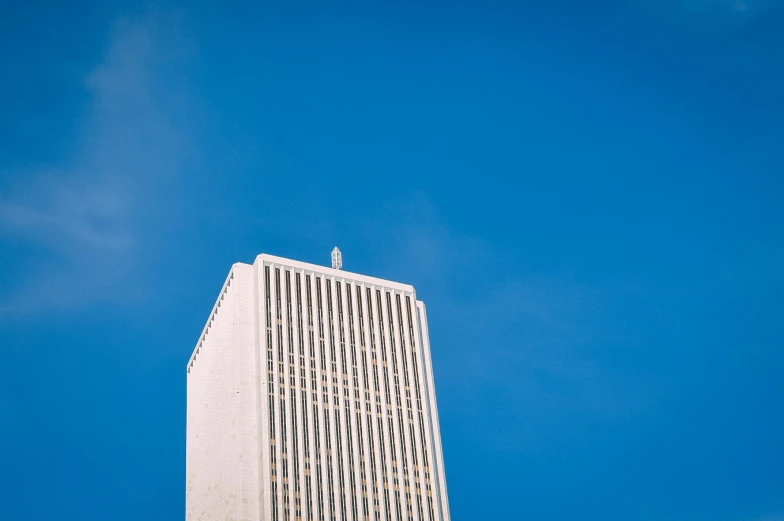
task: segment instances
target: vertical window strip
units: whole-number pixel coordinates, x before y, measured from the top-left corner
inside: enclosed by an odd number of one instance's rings
[[[319,337],[320,359],[322,374],[325,375],[326,367],[325,338],[325,334],[323,320],[323,310],[321,286],[321,281],[320,277],[316,277],[317,302],[318,308],[318,319]],[[325,388],[323,392],[327,392]]]
[[[350,284],[346,282],[346,288],[347,304],[349,320],[349,331],[350,349],[352,360],[352,369],[354,389],[355,407],[354,409],[355,415],[357,433],[359,470],[360,470],[360,490],[362,506],[363,519],[367,519],[369,515],[369,508],[367,490],[367,479],[363,430],[363,423],[361,417],[362,408],[361,404],[364,400],[360,401],[360,388],[357,364],[354,310],[352,293]],[[364,356],[364,342],[362,342],[361,348]],[[357,294],[361,295],[360,287],[357,287]],[[361,307],[359,310],[361,321]],[[353,494],[357,494],[355,488]]]
[[[398,435],[400,443],[401,460],[403,473],[403,482],[404,486],[403,490],[406,495],[406,511],[408,520],[412,521],[412,512],[410,503],[409,484],[407,458],[405,439],[405,431],[403,428],[402,407],[402,403],[400,391],[400,379],[398,367],[398,362],[395,337],[395,331],[390,292],[386,290],[385,294],[387,307],[387,320],[389,339],[389,344],[392,357],[392,364],[395,395],[395,413],[398,426]],[[400,487],[399,482],[397,482],[396,491],[398,498]],[[402,520],[402,514],[399,510],[397,519]],[[392,421],[389,417],[390,428],[392,428]]]
[[[369,516],[369,509],[367,483],[367,479],[365,461],[364,441],[362,416],[359,408],[357,408],[355,412],[355,417],[357,429],[357,434],[359,451],[360,471],[360,479],[361,497],[363,512],[363,519],[367,519]]]
[[[417,508],[418,516],[420,520],[424,519],[421,493],[421,486],[419,478],[419,470],[415,429],[413,423],[413,417],[411,391],[409,377],[409,367],[406,352],[406,339],[401,302],[401,294],[395,293],[395,303],[402,358],[406,400],[407,414],[409,421],[409,448],[412,456],[412,460],[414,471],[413,481],[417,503]],[[412,365],[414,362],[414,354],[412,349]],[[410,476],[406,479],[411,480]],[[408,331],[410,336],[411,330]]]
[[[364,327],[362,288],[358,286],[356,288],[357,304],[363,371],[363,384],[365,392],[365,410],[370,467],[374,516],[374,521],[380,521],[378,479],[377,474],[373,431],[371,417],[371,401],[369,389],[369,382],[367,366],[367,346]],[[371,342],[375,342],[372,339],[372,321],[371,324]],[[358,421],[361,430],[362,421]]]
[[[388,447],[390,454],[396,511],[397,521],[402,519],[401,512],[397,466],[395,434],[392,422],[392,407],[390,387],[389,383],[388,364],[384,330],[382,297],[381,290],[376,290],[377,321],[379,336],[379,346],[381,355],[384,386],[385,391],[384,396],[387,406],[387,420],[389,443]],[[379,414],[378,422],[381,430],[384,423]],[[384,493],[388,496],[386,488]]]
[[[415,431],[413,419],[410,417],[409,428],[409,432],[412,448],[411,448],[413,457],[415,490],[416,494],[418,515],[420,520],[424,520],[423,506],[422,503],[420,478],[418,461],[417,456]]]
[[[322,468],[320,431],[319,424],[319,408],[317,403],[315,400],[312,405],[314,421],[314,432],[315,454],[316,467],[317,485],[317,498],[318,516],[320,521],[325,521],[323,497]]]
[[[378,359],[376,347],[372,298],[372,292],[370,288],[366,288],[369,334],[371,340],[373,364],[374,386],[374,390],[376,398],[376,416],[377,430],[379,438],[379,449],[381,468],[380,474],[383,482],[384,509],[386,521],[391,521],[391,512],[389,496],[389,477],[387,472],[387,468],[385,450],[384,428],[381,416],[382,411],[378,372]],[[383,336],[383,329],[381,333]]]
[[[314,443],[315,447],[314,456],[316,467],[317,516],[319,521],[325,521],[323,497],[322,466],[320,432],[319,424],[320,418],[318,406],[318,399],[316,379],[316,364],[312,294],[311,275],[306,275],[307,308],[308,318],[310,369],[311,367],[311,384],[314,437]],[[319,302],[318,309],[320,314],[321,307]],[[320,290],[316,294],[320,296]]]
[[[270,466],[271,480],[271,489],[272,521],[278,521],[277,483],[276,452],[275,448],[276,438],[274,381],[275,383],[272,338],[271,301],[270,278],[270,270],[269,266],[265,266],[265,290],[266,312],[266,338],[268,362],[268,387],[269,409]]]
[[[337,300],[338,325],[341,356],[341,365],[343,377],[346,378],[348,374],[347,367],[346,345],[345,342],[344,322],[342,300],[342,285],[336,279],[335,284]]]
[[[356,482],[354,464],[353,441],[353,432],[351,424],[352,420],[352,416],[350,410],[349,402],[344,400],[345,413],[344,416],[346,420],[347,448],[347,455],[349,462],[349,482],[350,484],[349,495],[351,506],[352,518],[354,521],[358,521],[358,512],[356,494]]]
[[[328,405],[324,403],[324,410],[323,408],[326,438],[327,460],[327,478],[329,507],[331,520],[336,521],[336,514],[334,498],[333,472],[332,457],[331,429]]]
[[[326,465],[327,475],[327,487],[330,521],[336,521],[336,515],[334,499],[334,486],[332,476],[332,458],[331,435],[330,420],[328,412],[329,403],[328,390],[326,383],[326,362],[324,321],[323,320],[324,314],[321,287],[321,278],[316,276],[316,282],[318,309],[319,337],[320,351],[321,356],[323,407],[323,416],[326,446],[327,461]],[[330,290],[329,281],[327,281],[327,293],[328,299],[331,292]]]
[[[369,444],[369,450],[371,454],[371,473],[373,484],[374,516],[375,521],[380,521],[380,508],[378,488],[378,482],[375,455],[375,448],[372,423],[371,415],[366,413],[366,419]]]
[[[285,273],[286,291],[288,344],[289,364],[289,387],[291,399],[289,404],[291,416],[292,448],[292,467],[294,487],[294,513],[295,519],[299,520],[302,516],[301,497],[301,488],[299,466],[299,451],[297,405],[297,389],[296,385],[298,381],[296,373],[294,338],[294,324],[292,311],[291,284],[291,271],[287,269]],[[301,322],[298,327],[301,331]]]
[[[281,452],[283,500],[283,516],[284,521],[289,521],[290,517],[289,504],[289,487],[288,483],[289,479],[287,434],[286,407],[286,402],[285,398],[286,394],[285,382],[283,344],[283,316],[281,296],[281,291],[280,268],[275,268],[275,277],[276,306],[277,328],[277,334],[279,381],[279,393],[280,413],[281,433],[280,440]]]
[[[343,463],[342,424],[340,413],[340,405],[334,407],[335,426],[337,450],[338,476],[338,488],[340,492],[339,501],[342,521],[347,521],[347,517],[345,485],[345,479]]]
[[[281,454],[283,478],[283,517],[284,521],[288,521],[290,517],[289,490],[289,479],[288,452],[287,439],[288,435],[286,417],[286,406],[285,395],[281,394],[280,399],[281,438]]]
[[[298,334],[298,344],[300,359],[300,366],[301,382],[300,389],[301,403],[300,408],[302,415],[303,448],[304,464],[305,496],[305,511],[307,520],[312,521],[313,517],[312,508],[311,471],[308,419],[309,409],[307,401],[306,368],[304,341],[301,275],[298,271],[296,274],[296,290],[297,312]]]
[[[435,515],[433,505],[432,482],[430,476],[430,472],[428,456],[427,436],[425,428],[424,413],[422,403],[422,397],[420,388],[416,346],[412,315],[411,302],[411,298],[406,295],[406,307],[409,329],[409,341],[411,348],[411,354],[414,383],[420,434],[420,440],[422,448],[423,465],[423,469],[425,476],[425,482],[429,519],[431,521],[435,521]]]
[[[361,287],[357,286],[356,291],[357,304],[359,328],[360,336],[361,356],[363,380],[363,388],[367,393],[369,390],[369,384],[367,356],[367,346],[365,338],[362,304],[362,291]]]
[[[394,427],[391,410],[387,410],[387,422],[390,435],[390,451],[393,471],[394,491],[397,521],[402,521],[402,511],[400,497],[400,492],[399,475],[397,471],[397,456],[396,445],[397,445],[394,432]]]
[[[347,521],[345,490],[345,481],[343,465],[342,436],[341,429],[339,396],[340,395],[337,384],[338,377],[336,369],[336,346],[334,330],[335,326],[334,314],[332,295],[332,280],[326,279],[329,333],[330,345],[332,375],[332,386],[334,406],[333,412],[335,419],[335,428],[337,456],[339,503],[342,521]],[[338,331],[341,341],[340,346],[343,365],[345,365],[345,346],[342,328]],[[340,284],[336,281],[336,292],[339,300],[341,291]],[[338,303],[338,314],[342,321],[342,309]]]
[[[331,370],[332,376],[336,378],[337,375],[336,344],[334,336],[334,319],[332,302],[331,279],[325,279],[326,286],[328,313],[329,339]]]
[[[352,400],[349,394],[351,388],[348,383],[346,372],[344,370],[344,390],[343,395],[345,424],[347,441],[347,456],[349,467],[349,496],[351,505],[352,519],[358,521],[358,512],[356,496],[356,478],[354,460],[353,441],[352,416],[350,408]],[[342,362],[345,367],[347,363],[345,352],[345,327],[343,308],[341,285],[340,281],[336,281],[339,313],[339,322],[341,349],[343,358]],[[353,331],[351,331],[351,294],[350,287],[346,282],[346,301],[349,317],[349,350],[352,355],[352,374],[356,375],[355,355],[353,352],[355,348],[353,344],[354,340]],[[351,379],[355,382],[354,377]]]
[[[306,520],[313,521],[312,494],[310,453],[309,434],[309,425],[308,418],[309,410],[307,400],[307,391],[303,388],[300,393],[301,397],[302,422],[303,428],[303,445],[305,460],[304,466],[305,482],[305,504]]]

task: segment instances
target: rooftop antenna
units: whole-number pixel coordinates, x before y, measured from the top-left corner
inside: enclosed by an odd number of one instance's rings
[[[340,270],[342,267],[342,255],[340,250],[336,247],[331,251],[332,267],[333,269]]]

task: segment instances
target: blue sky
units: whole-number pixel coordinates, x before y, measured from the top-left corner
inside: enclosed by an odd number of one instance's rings
[[[688,0],[591,2],[310,4],[91,2],[4,4],[0,29],[0,518],[39,520],[173,520],[184,516],[185,365],[230,265],[264,252],[327,265],[334,244],[343,249],[345,269],[412,283],[428,306],[451,507],[454,521],[485,519],[693,521],[784,521],[784,24],[784,3],[777,0]]]

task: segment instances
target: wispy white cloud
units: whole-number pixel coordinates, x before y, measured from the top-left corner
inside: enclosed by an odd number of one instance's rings
[[[57,235],[75,244],[107,252],[126,252],[133,247],[134,239],[122,224],[128,212],[128,202],[122,192],[110,186],[102,186],[98,183],[75,183],[63,180],[56,176],[46,176],[38,180],[42,185],[32,201],[0,200],[0,221],[6,232],[32,238],[36,236],[46,243],[50,235]]]
[[[185,94],[163,74],[178,64],[187,56],[185,42],[172,36],[171,25],[178,23],[175,15],[156,13],[138,19],[119,21],[115,26],[103,62],[84,79],[91,98],[85,112],[73,127],[75,150],[60,163],[37,169],[5,173],[6,183],[0,187],[0,239],[19,241],[42,253],[24,263],[28,273],[22,273],[9,293],[0,297],[0,313],[9,314],[59,307],[73,308],[109,296],[128,281],[139,255],[144,252],[147,215],[163,202],[159,194],[162,187],[178,178],[191,141],[189,137],[172,116],[185,102]]]

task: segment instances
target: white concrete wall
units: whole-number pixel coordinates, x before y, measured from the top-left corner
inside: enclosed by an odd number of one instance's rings
[[[426,310],[424,302],[416,301],[417,317],[421,349],[419,354],[422,361],[421,371],[425,380],[426,397],[428,406],[429,428],[431,451],[431,465],[433,469],[431,483],[432,496],[439,506],[439,515],[435,518],[441,521],[450,521],[450,515],[439,423],[432,364]]]
[[[258,448],[258,362],[257,358],[256,317],[254,310],[254,273],[251,265],[235,264],[217,302],[201,340],[189,364],[187,378],[186,491],[186,521],[257,521],[260,517],[259,453]]]

